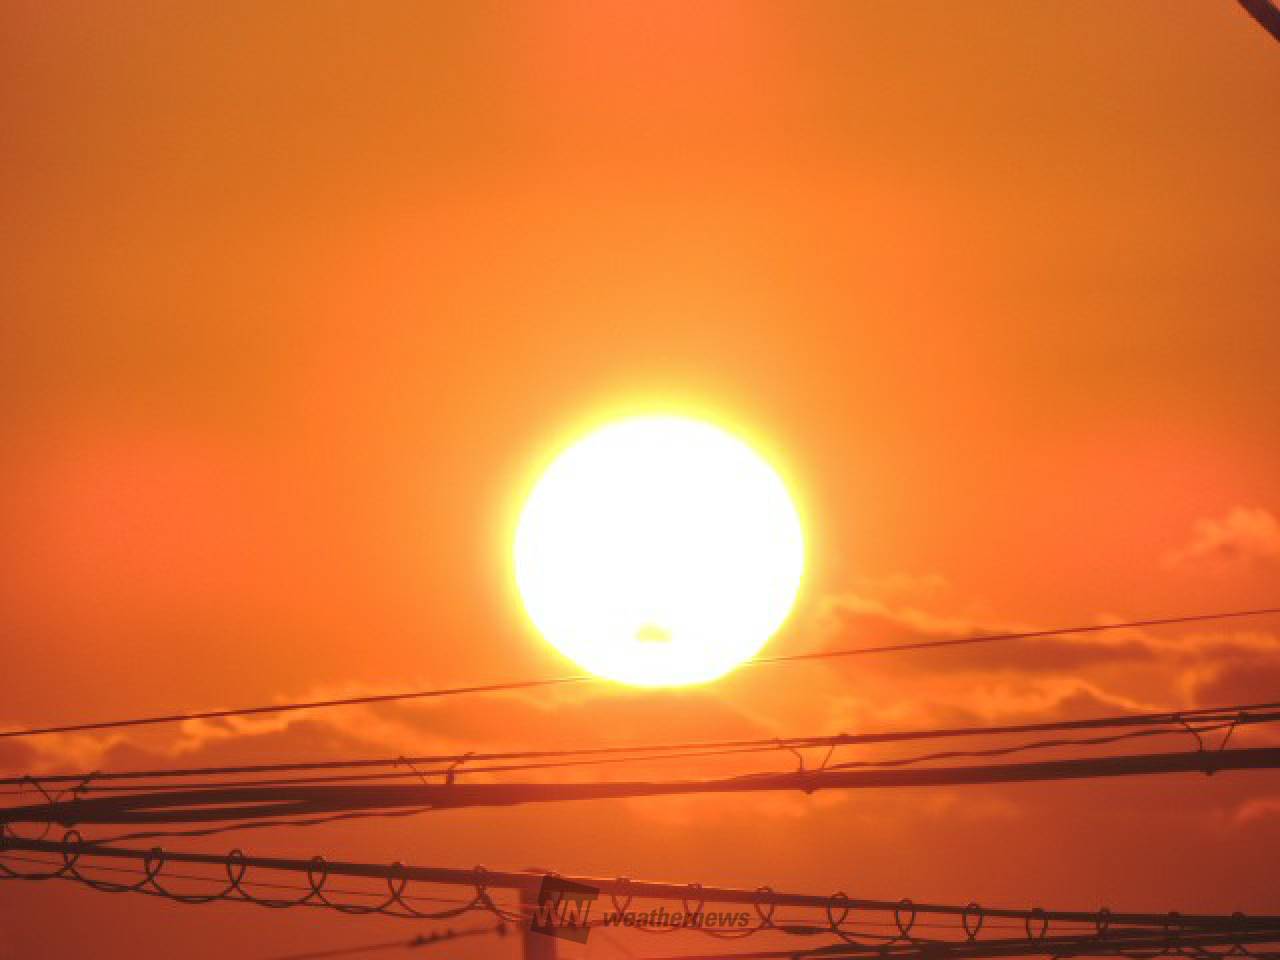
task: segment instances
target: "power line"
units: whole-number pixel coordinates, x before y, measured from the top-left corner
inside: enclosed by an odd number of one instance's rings
[[[482,693],[491,693],[597,681],[602,679],[588,674],[563,677],[468,686],[402,693],[371,695],[315,701],[165,715],[130,719],[52,726],[0,732],[0,739],[123,728],[198,720],[281,713],[294,711],[374,704]],[[876,654],[946,648],[1006,641],[1086,634],[1118,629],[1144,628],[1264,616],[1280,613],[1280,607],[1138,620],[1108,624],[1098,624],[914,642],[750,659],[745,664],[773,664]]]
[[[1276,40],[1280,42],[1280,8],[1269,0],[1238,0],[1241,6]]]
[[[1236,727],[1237,723],[1233,720],[1209,725],[1180,727],[1170,726],[1133,730],[1101,737],[1053,739],[978,750],[942,751],[899,758],[828,763],[822,770],[904,766],[938,760],[1003,756],[1029,751],[1112,744],[1133,739],[1164,736],[1202,735]],[[383,773],[273,779],[212,781],[194,784],[188,781],[161,784],[143,783],[122,786],[84,787],[79,794],[130,793],[147,790],[221,789],[227,787],[266,787],[337,783],[345,784],[394,779],[423,779],[425,772],[383,772]],[[682,760],[773,752],[785,748],[771,743],[757,747],[728,750],[618,757],[525,764],[471,767],[456,772],[471,774],[557,769],[588,765]],[[1252,721],[1256,723],[1280,720],[1279,713]]]
[[[1213,726],[1141,729],[1110,736],[1081,739],[1049,740],[983,750],[941,752],[911,757],[872,761],[856,761],[832,764],[826,762],[818,769],[831,771],[845,769],[898,767],[932,760],[1002,756],[1027,750],[1056,748],[1066,745],[1091,745],[1110,744],[1134,738],[1161,735],[1195,735],[1198,739],[1205,733],[1226,728],[1229,737],[1233,722]],[[310,818],[283,820],[272,819],[231,823],[209,828],[182,830],[155,830],[129,833],[96,841],[110,843],[146,839],[181,837],[202,837],[250,829],[317,826],[343,820],[414,816],[431,811],[433,807],[425,806],[395,811],[351,812]],[[181,789],[188,784],[168,785],[170,789]],[[122,791],[129,788],[117,787],[104,789]],[[244,786],[240,781],[226,786]]]
[[[365,945],[302,953],[298,953],[272,958],[272,960],[326,960],[330,958],[401,949],[412,949],[436,945],[470,937],[495,935],[502,937],[507,933],[505,923],[500,922],[498,926],[459,931],[447,930],[418,936],[408,941],[398,940]]]
[[[774,663],[836,658],[848,656],[945,648],[1003,641],[1047,638],[1052,636],[1089,634],[1117,629],[1137,629],[1255,617],[1280,614],[1280,607],[1191,615],[1059,628],[911,642],[898,644],[864,647],[762,658],[753,658],[750,663]]]
[[[213,827],[182,830],[153,830],[130,833],[107,838],[94,842],[113,843],[149,839],[172,838],[178,837],[189,838],[205,837],[248,830],[319,826],[339,822],[370,819],[396,819],[417,816],[433,811],[433,807],[425,806],[389,811],[359,811],[292,819],[266,819],[228,823]]]
[[[824,895],[777,891],[767,886],[753,889],[552,874],[393,864],[249,856],[237,850],[225,855],[109,847],[83,841],[75,830],[63,842],[5,838],[0,844],[0,858],[13,849],[59,855],[63,861],[47,874],[25,874],[0,865],[0,874],[9,879],[38,880],[71,878],[80,872],[83,858],[142,863],[144,880],[125,889],[148,890],[182,901],[185,896],[167,891],[161,882],[168,864],[216,866],[226,869],[227,881],[210,879],[225,886],[221,899],[255,899],[241,895],[249,870],[299,874],[306,878],[308,895],[295,901],[272,901],[269,905],[323,905],[352,912],[386,912],[375,908],[356,908],[327,899],[329,878],[342,877],[384,881],[387,885],[386,904],[401,904],[411,883],[462,887],[473,892],[465,909],[490,911],[505,920],[520,920],[522,915],[503,914],[491,898],[491,890],[538,892],[548,880],[591,889],[619,913],[629,912],[636,901],[668,901],[682,904],[686,912],[699,913],[708,905],[734,904],[757,908],[755,929],[785,932],[788,925],[774,915],[781,908],[822,911],[828,931],[845,931],[853,914],[878,913],[893,923],[902,937],[910,937],[921,918],[947,919],[970,941],[992,920],[1021,921],[1030,939],[1049,937],[1054,924],[1089,925],[1097,935],[1117,938],[1133,927],[1148,927],[1167,932],[1194,931],[1228,934],[1280,934],[1280,916],[1117,912],[1107,909],[1084,911],[985,907],[975,903],[957,904],[851,898],[842,893]]]
[[[1120,956],[1136,960],[1154,960],[1161,957],[1190,957],[1202,960],[1248,957],[1258,960],[1272,960],[1280,954],[1250,950],[1245,944],[1280,943],[1280,931],[1245,934],[1195,933],[1141,930],[1114,934],[1016,938],[951,942],[909,940],[905,943],[888,945],[848,942],[797,951],[793,949],[669,956],[649,960],[812,960],[819,958],[871,957],[888,960],[936,960],[941,957],[969,960],[1039,956],[1053,957]],[[1204,949],[1214,946],[1228,947],[1220,952]]]
[[[876,921],[861,918],[857,935],[892,940],[901,937],[900,924],[888,920]],[[0,852],[0,865],[5,861],[57,868],[66,865],[64,861],[24,856],[10,852]],[[311,888],[305,885],[276,882],[241,880],[241,887],[308,892]],[[141,868],[94,864],[91,869],[98,873],[125,874],[146,877],[149,871]],[[407,901],[466,905],[472,901],[463,899],[402,894],[402,898]],[[327,884],[323,887],[326,895],[338,893],[350,896],[369,898],[382,895],[348,888],[335,888]],[[786,923],[786,931],[793,933],[821,933],[828,928],[822,925]],[[164,875],[166,880],[172,879],[210,882],[212,878],[195,874],[166,871]],[[916,919],[912,929],[954,929],[955,923],[941,923]],[[1024,929],[1024,923],[992,921],[984,923],[984,929]],[[528,911],[523,904],[497,904],[507,913],[528,919]],[[898,932],[884,935],[866,932],[860,928],[878,928],[891,929]],[[48,879],[74,880],[70,875],[58,876],[56,868],[54,874],[47,875]],[[589,922],[593,929],[604,926],[598,921]],[[19,876],[11,879],[32,879]],[[1078,922],[1066,925],[1082,926]]]
[[[112,781],[371,768],[411,768],[394,774],[401,778],[532,768],[536,767],[476,768],[473,763],[506,760],[552,760],[579,757],[604,757],[633,754],[659,754],[685,757],[717,755],[716,751],[745,752],[885,744],[925,740],[1014,735],[1098,729],[1171,725],[1184,732],[1188,725],[1226,723],[1241,725],[1272,722],[1279,717],[1280,701],[1026,724],[802,736],[559,749],[498,752],[472,752],[442,755],[126,771],[113,771],[0,778],[0,785],[45,785],[76,783],[84,790],[98,789],[91,784]],[[444,769],[418,770],[427,764]]]
[[[908,943],[919,945],[928,951],[920,960],[937,960],[937,947],[949,947],[957,941],[915,936],[914,930],[957,930],[957,924],[920,920],[915,914],[916,906],[907,898],[896,903],[893,920],[874,921],[860,918],[856,929],[844,923],[851,903],[842,893],[829,897],[824,920],[812,922],[774,921],[775,906],[767,903],[768,911],[756,909],[757,923],[747,928],[704,925],[688,928],[720,939],[739,939],[766,932],[803,936],[834,934],[846,943],[859,946],[853,938],[882,941],[877,947],[889,948]],[[1035,946],[1073,942],[1062,936],[1048,937],[1049,924],[1077,928],[1077,936],[1091,941],[1103,936],[1113,944],[1124,944],[1136,936],[1150,935],[1151,927],[1113,926],[1111,911],[1105,908],[1095,914],[1080,915],[1089,919],[1064,920],[1039,908],[1032,908],[1022,922],[987,921],[988,911],[972,902],[961,909],[959,929],[971,943],[982,930],[1023,930],[1028,932],[1027,940],[1007,941],[1031,945],[1028,954],[1036,953]],[[127,885],[103,884],[62,869],[47,874],[4,876],[3,860],[58,867],[57,862],[0,853],[0,879],[80,881],[94,889],[165,897],[189,904],[223,901],[252,903],[272,907],[321,907],[348,913],[376,912],[390,917],[416,918],[398,913],[330,902],[326,896],[339,891],[321,883],[322,896],[317,900],[306,897],[293,901],[264,900],[227,896],[201,897],[175,896],[159,889],[154,870],[92,866],[93,871],[123,873],[144,877],[143,884]],[[1229,943],[1235,946],[1247,942],[1280,941],[1280,929],[1273,933],[1268,927],[1270,918],[1233,916],[1189,918],[1193,929],[1189,935],[1177,934],[1179,946],[1191,946],[1197,937],[1211,937],[1213,943]],[[581,925],[613,941],[609,928],[640,933],[670,933],[679,928],[620,924],[616,908],[611,919],[582,919]],[[295,955],[274,960],[309,960],[356,951],[428,945],[436,941],[427,935],[408,942],[396,941],[328,953]],[[522,904],[517,909],[501,908],[495,912],[504,917],[495,928],[475,932],[504,934],[507,921],[521,926],[534,918],[534,908]],[[241,887],[271,887],[316,893],[316,886],[241,881]],[[1166,914],[1161,940],[1167,943],[1184,922],[1178,914]],[[454,915],[472,909],[487,909],[473,897],[470,901],[402,895],[403,900],[430,900],[468,904]],[[689,960],[735,960],[749,956],[793,956],[791,952],[773,951],[749,955],[735,954],[722,958],[693,958]],[[680,901],[685,912],[690,908],[690,895],[697,895],[703,887],[692,883]],[[1274,960],[1274,956],[1234,948],[1229,956],[1246,955]],[[824,949],[807,950],[794,956],[822,955],[839,949],[839,945]],[[209,881],[213,878],[171,873],[167,878]],[[864,928],[889,928],[894,932],[880,935]],[[628,894],[621,905],[628,908],[638,895]],[[773,894],[769,887],[761,887],[755,893]],[[610,894],[615,908],[620,905],[616,894]],[[697,900],[697,909],[700,913],[706,902]],[[895,955],[878,948],[877,955]],[[478,868],[476,872],[483,878],[490,876]],[[374,895],[366,892],[354,894],[367,898]],[[158,889],[147,889],[146,883],[154,883]],[[954,911],[960,908],[948,907],[942,910]],[[1008,912],[995,910],[990,915]],[[998,946],[1000,942],[982,941]],[[1082,949],[1078,955],[1090,953]]]
[[[0,823],[123,824],[204,823],[412,808],[437,809],[680,795],[798,790],[809,793],[822,789],[863,789],[1035,782],[1192,772],[1210,774],[1226,770],[1280,769],[1280,747],[1255,747],[1138,755],[1106,756],[973,766],[928,766],[900,769],[850,770],[801,770],[791,773],[760,773],[720,779],[651,781],[603,781],[543,783],[301,785],[288,787],[234,787],[81,798],[0,809]]]
[[[111,729],[199,720],[278,713],[304,710],[351,706],[479,693],[489,693],[598,680],[595,676],[582,675],[538,680],[459,687],[407,693],[375,695],[327,700],[167,715],[125,720],[107,721],[0,732],[0,738],[10,738]]]
[[[560,769],[584,765],[671,761],[784,751],[796,752],[818,746],[829,746],[820,769],[827,770],[908,766],[930,761],[1005,756],[1031,751],[1114,744],[1128,740],[1161,736],[1193,736],[1203,745],[1203,735],[1225,730],[1228,738],[1238,726],[1280,722],[1280,712],[1249,713],[1245,707],[1240,712],[1214,717],[1212,721],[1184,718],[1178,725],[1144,726],[1105,736],[1045,739],[983,749],[939,751],[889,759],[829,762],[840,738],[831,738],[831,743],[804,742],[797,745],[784,741],[761,741],[755,746],[730,749],[603,757],[535,763],[455,768],[445,772],[449,775]],[[180,790],[291,786],[305,784],[347,784],[394,779],[419,779],[426,783],[426,776],[442,771],[423,771],[414,767],[410,772],[390,771],[368,774],[342,774],[329,776],[247,780],[216,780],[200,783],[183,780],[167,783],[138,782],[111,786],[91,786],[96,775],[85,775],[73,792],[81,797],[88,794],[135,793],[146,790]],[[26,782],[39,788],[46,782],[45,778],[27,778]],[[29,791],[21,790],[9,794],[22,794]]]
[[[6,861],[48,867],[60,868],[66,866],[64,861],[24,856],[0,848],[0,862]],[[283,890],[306,893],[312,889],[308,886],[300,884],[257,880],[241,880],[241,887],[268,890]],[[467,906],[471,901],[464,899],[405,894],[403,898],[408,901]],[[92,868],[95,872],[147,876],[148,870],[135,867],[94,864]],[[165,879],[204,882],[208,882],[212,879],[206,875],[166,871]],[[370,892],[345,888],[336,888],[326,885],[325,893],[359,897],[371,897]],[[515,905],[503,904],[504,909],[515,909]],[[13,879],[30,879],[29,876],[20,875]],[[68,879],[68,877],[51,876],[50,879]]]
[[[1280,942],[1280,917],[1116,913],[1107,909],[1085,912],[985,908],[973,902],[963,906],[851,899],[840,892],[824,897],[776,892],[764,886],[753,891],[574,877],[567,883],[594,888],[596,895],[607,894],[614,908],[611,919],[582,920],[582,925],[607,935],[610,926],[655,934],[681,928],[652,929],[618,922],[637,900],[667,900],[680,903],[680,916],[703,916],[706,903],[752,905],[756,920],[747,926],[685,925],[684,929],[728,940],[764,933],[836,936],[839,942],[803,950],[776,950],[682,958],[678,960],[755,960],[809,957],[874,957],[892,960],[936,960],[940,955],[965,960],[1021,956],[1121,955],[1134,960],[1150,960],[1167,955],[1209,960],[1246,956],[1262,960],[1277,960],[1277,953],[1260,953],[1244,945]],[[300,906],[328,908],[349,914],[378,914],[410,918],[421,915],[396,911],[395,904],[418,898],[404,893],[411,881],[470,886],[475,892],[452,916],[471,910],[487,911],[501,918],[497,929],[474,931],[502,933],[508,921],[522,925],[535,921],[533,913],[512,913],[496,906],[489,893],[491,889],[535,890],[558,874],[518,874],[379,865],[250,858],[236,851],[226,856],[102,848],[70,840],[60,844],[24,842],[21,846],[61,853],[63,865],[43,874],[18,873],[5,867],[3,859],[27,859],[0,852],[0,879],[76,881],[106,892],[134,892],[194,905],[221,901],[244,902],[275,908]],[[212,895],[179,895],[165,889],[160,878],[168,860],[224,865],[230,882]],[[244,879],[249,868],[306,872],[305,896],[289,901],[259,899],[246,894],[244,888],[258,884]],[[390,894],[374,907],[332,901],[329,875],[385,878]],[[142,860],[141,881],[128,885],[103,883],[80,873],[79,861],[87,855]],[[822,919],[810,922],[774,920],[778,906],[822,909]],[[368,945],[364,949],[382,950],[437,943],[438,936]],[[275,960],[318,960],[351,954],[352,948],[289,956]],[[1026,937],[981,938],[982,930],[1005,929],[1022,927]],[[914,932],[923,927],[954,930],[952,939],[925,938]],[[877,923],[863,918],[865,911],[880,911],[893,919]],[[871,935],[860,927],[893,927],[897,933]],[[950,924],[919,920],[920,915],[953,918]],[[846,922],[855,909],[858,913],[857,930]],[[1205,948],[1226,945],[1228,949],[1217,953]],[[1021,924],[999,922],[999,918],[1021,920]]]

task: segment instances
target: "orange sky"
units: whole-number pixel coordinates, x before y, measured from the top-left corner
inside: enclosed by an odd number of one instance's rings
[[[770,654],[928,634],[1272,604],[1280,597],[1280,270],[1279,48],[1233,2],[882,3],[202,4],[9,3],[0,43],[0,405],[0,652],[6,669],[0,728],[560,674],[574,669],[531,632],[514,597],[506,553],[520,494],[563,440],[610,413],[659,407],[709,415],[749,436],[787,472],[809,521],[810,567],[799,610]],[[889,792],[810,798],[710,798],[467,813],[246,838],[255,852],[552,870],[991,903],[1277,911],[1272,860],[1280,834],[1280,778],[1244,775],[1123,783]],[[181,755],[184,763],[884,729],[932,723],[1013,722],[1276,698],[1280,625],[1275,622],[745,671],[698,691],[637,693],[611,686],[140,735],[3,743],[0,764],[17,772],[133,765]],[[248,956],[389,938],[413,925],[227,906],[199,910],[42,884],[0,890],[0,956]],[[498,955],[492,945],[458,947],[457,958]]]

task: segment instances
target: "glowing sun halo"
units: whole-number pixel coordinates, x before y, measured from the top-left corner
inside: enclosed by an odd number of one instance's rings
[[[656,415],[623,420],[592,433],[562,453],[541,476],[525,504],[516,532],[514,552],[516,582],[533,623],[556,648],[594,674],[631,684],[651,686],[688,684],[714,679],[756,654],[787,617],[797,593],[804,566],[804,545],[799,517],[778,474],[746,444],[706,422]]]

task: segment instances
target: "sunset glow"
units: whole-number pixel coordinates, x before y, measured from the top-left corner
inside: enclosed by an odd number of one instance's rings
[[[0,32],[0,795],[0,960],[295,960],[368,957],[473,960],[801,957],[836,960],[1280,960],[1280,183],[1280,0],[987,0],[981,3],[824,0],[92,2],[15,0]],[[537,922],[551,906],[591,913],[580,930]]]

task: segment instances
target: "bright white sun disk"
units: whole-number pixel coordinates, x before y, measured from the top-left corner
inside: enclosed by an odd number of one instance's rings
[[[657,415],[624,420],[598,430],[565,451],[544,473],[526,502],[516,533],[514,554],[517,585],[535,627],[564,654],[597,675],[632,684],[649,686],[697,683],[716,678],[757,653],[787,617],[798,591],[804,564],[804,545],[799,517],[778,474],[746,444],[705,422]]]

